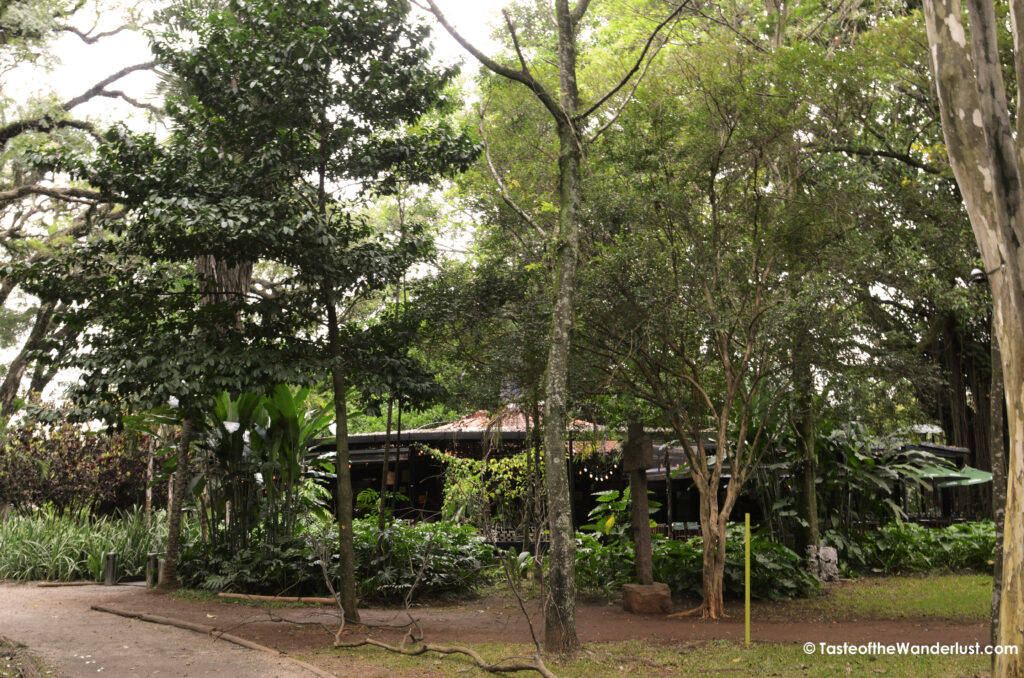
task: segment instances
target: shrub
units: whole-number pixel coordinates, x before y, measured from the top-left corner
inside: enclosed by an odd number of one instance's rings
[[[356,575],[359,596],[364,600],[400,604],[415,584],[415,597],[467,594],[487,580],[489,569],[494,565],[494,550],[478,537],[472,527],[446,522],[408,524],[397,521],[380,532],[375,518],[354,520]],[[231,552],[227,549],[208,551],[198,544],[186,549],[179,566],[179,577],[185,586],[219,591],[229,589],[255,594],[284,595],[330,595],[323,580],[318,541],[326,542],[329,557],[328,574],[337,582],[338,557],[336,552],[337,530],[333,527],[321,536],[306,535],[275,546],[254,547]]]
[[[857,540],[831,532],[825,534],[825,542],[835,546],[839,552],[841,564],[853,572],[870,572],[890,574],[905,572],[956,572],[969,571],[991,573],[995,549],[995,524],[991,521],[958,524],[938,529],[902,522],[892,522],[874,531],[862,533]]]
[[[30,513],[17,513],[0,522],[0,579],[69,581],[76,580],[103,580],[105,553],[112,551],[118,553],[118,565],[121,578],[135,578],[145,574],[146,553],[161,551],[166,539],[166,518],[164,512],[156,513],[153,528],[147,528],[144,513],[138,509],[118,512],[112,516],[96,517],[87,510],[60,513],[52,505]]]
[[[784,546],[758,535],[751,535],[751,596],[756,599],[775,600],[806,596],[817,590],[818,582],[805,568],[800,558]],[[582,589],[612,591],[633,580],[635,575],[633,546],[629,543],[616,542],[605,544],[592,534],[578,533],[577,538],[577,584]],[[701,537],[685,541],[668,540],[662,537],[653,540],[653,559],[654,579],[667,584],[676,593],[701,595],[703,555]],[[724,592],[726,596],[738,597],[743,595],[744,579],[744,551],[743,528],[732,524],[727,530],[726,563],[724,577]]]
[[[233,590],[246,593],[276,595],[327,595],[317,550],[305,539],[295,538],[271,545],[255,546],[234,550],[227,546],[211,549],[201,544],[193,544],[183,551],[178,567],[178,578],[182,585],[189,588],[200,588],[213,591]],[[337,569],[333,563],[331,569]]]
[[[97,513],[109,513],[117,509],[128,509],[144,501],[146,482],[146,469],[151,446],[145,437],[134,434],[94,434],[85,432],[71,424],[44,425],[38,423],[7,430],[0,459],[0,497],[17,508],[24,509],[48,505],[61,512],[90,508]],[[155,500],[165,496],[165,491],[154,490]]]
[[[385,602],[403,601],[415,582],[417,596],[459,595],[469,592],[488,580],[488,572],[495,562],[494,548],[479,539],[474,528],[446,521],[410,524],[396,521],[379,533],[375,520],[358,520],[354,525],[356,560],[356,574],[360,597]]]

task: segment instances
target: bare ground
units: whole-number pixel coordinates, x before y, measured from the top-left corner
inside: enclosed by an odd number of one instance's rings
[[[308,660],[340,676],[366,678],[389,675],[383,669],[363,661],[357,650],[342,656],[314,653],[331,645],[339,621],[336,612],[326,607],[257,607],[224,602],[188,600],[132,586],[107,587],[41,588],[31,585],[0,585],[0,634],[25,644],[63,675],[76,677],[104,673],[113,676],[305,676],[312,675],[283,661],[187,631],[121,618],[89,610],[94,603],[203,624]],[[752,638],[769,643],[843,642],[906,641],[914,644],[987,642],[988,623],[923,619],[823,622],[786,616],[778,605],[758,603],[753,608]],[[583,643],[641,639],[651,643],[688,645],[707,640],[742,639],[744,631],[742,605],[729,605],[730,618],[716,622],[626,614],[618,605],[605,602],[580,602],[577,611],[577,628]],[[530,643],[530,630],[513,597],[496,594],[456,604],[418,607],[411,610],[428,641],[438,643]],[[408,622],[405,611],[370,609],[361,611],[362,620],[371,626],[348,625],[344,640],[356,640],[368,634],[385,641],[400,642],[405,630],[386,627]],[[540,634],[541,619],[536,603],[528,606]],[[412,675],[431,675],[427,662]]]

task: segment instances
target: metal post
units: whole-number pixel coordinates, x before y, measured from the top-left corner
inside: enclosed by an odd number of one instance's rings
[[[750,645],[750,544],[751,540],[750,535],[750,514],[746,512],[745,517],[745,644]]]
[[[146,584],[148,588],[152,588],[156,586],[158,582],[159,564],[159,554],[155,552],[147,553],[146,568]]]
[[[111,586],[116,584],[117,580],[116,574],[117,572],[117,556],[116,552],[107,552],[105,555],[104,585]]]

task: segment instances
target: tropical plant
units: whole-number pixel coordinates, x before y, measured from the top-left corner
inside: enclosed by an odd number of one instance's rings
[[[622,491],[613,489],[594,493],[597,504],[588,514],[588,519],[591,523],[581,526],[581,530],[599,533],[607,537],[609,541],[632,541],[631,488],[627,487]],[[652,515],[661,508],[661,503],[649,498],[648,505],[648,511]],[[652,528],[657,524],[651,518],[650,523]],[[648,490],[649,497],[653,497],[655,492]]]
[[[8,429],[3,439],[0,461],[0,495],[3,503],[19,508],[49,505],[54,511],[73,513],[87,508],[97,513],[109,513],[117,509],[127,509],[144,501],[147,483],[147,466],[151,455],[156,451],[151,437],[134,431],[91,433],[79,426],[65,422],[51,424],[29,420]]]
[[[466,594],[490,580],[495,562],[493,548],[482,541],[472,527],[447,522],[407,524],[398,520],[380,531],[375,516],[355,520],[354,538],[359,595],[365,600],[386,603],[401,603],[407,599]],[[324,545],[337,539],[337,526],[321,525],[322,530],[284,541],[271,547],[248,548],[236,552],[222,547],[212,552],[192,548],[182,556],[182,578],[185,585],[212,590],[229,590],[276,595],[328,595],[321,565],[325,552]],[[336,582],[339,575],[338,555],[330,555],[326,561],[328,575]],[[381,542],[387,545],[382,556]]]
[[[197,473],[192,484],[207,526],[209,547],[215,551],[222,543],[233,552],[256,544],[271,545],[287,542],[295,533],[299,517],[310,511],[322,511],[324,498],[304,482],[311,470],[306,456],[330,424],[333,402],[306,408],[310,389],[279,385],[267,396],[246,392],[233,399],[226,391],[217,397],[207,419],[206,431],[197,442],[198,458],[194,467]]]
[[[818,589],[818,581],[805,569],[802,559],[784,546],[755,533],[751,539],[751,594],[754,599],[777,600],[810,595]],[[627,542],[603,540],[592,533],[578,533],[577,584],[584,589],[613,592],[632,580],[634,569],[634,550]],[[698,596],[702,594],[701,574],[703,566],[701,537],[683,541],[658,537],[653,540],[653,564],[655,580],[666,583],[675,593]],[[732,524],[727,531],[726,566],[724,572],[724,593],[732,598],[742,596],[744,589],[744,545],[743,526]]]
[[[78,580],[103,580],[106,552],[118,553],[118,578],[138,578],[144,574],[147,553],[162,551],[166,540],[167,528],[166,514],[162,511],[156,514],[153,523],[148,525],[145,514],[139,507],[103,516],[94,515],[87,508],[67,512],[48,505],[32,511],[16,512],[0,523],[0,579],[73,581]]]
[[[893,522],[876,530],[864,532],[856,542],[846,535],[830,531],[825,533],[824,541],[836,547],[840,555],[840,565],[849,573],[874,573],[895,574],[917,572],[933,573],[970,571],[988,573],[992,571],[996,547],[995,524],[991,521],[956,524],[945,528],[929,528],[907,522]]]
[[[830,536],[826,541],[830,545],[861,543],[865,526],[905,520],[909,516],[899,500],[902,490],[912,495],[931,490],[932,479],[956,470],[948,461],[924,451],[904,452],[900,450],[901,438],[872,436],[860,421],[836,425],[822,418],[815,427],[816,473],[816,490],[818,497],[819,522]],[[798,512],[792,487],[802,463],[802,450],[794,435],[783,428],[771,455],[771,462],[758,471],[757,496],[769,520],[769,529],[782,543],[791,543],[793,533],[807,520]]]

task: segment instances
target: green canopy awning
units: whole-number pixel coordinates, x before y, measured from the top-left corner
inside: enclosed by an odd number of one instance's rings
[[[938,488],[959,487],[981,484],[992,481],[992,474],[982,470],[967,466],[955,471],[956,478],[947,480],[938,484]]]

